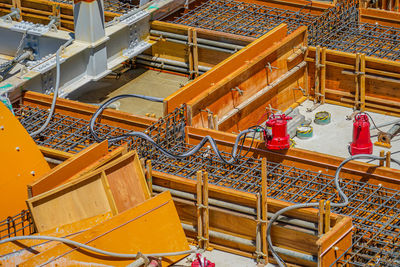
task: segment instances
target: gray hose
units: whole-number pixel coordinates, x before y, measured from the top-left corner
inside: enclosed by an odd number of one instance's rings
[[[32,240],[30,239],[39,240],[47,240],[60,242],[74,246],[78,248],[83,248],[93,252],[112,257],[121,258],[136,258],[139,254],[130,254],[116,253],[103,250],[94,247],[78,242],[68,239],[64,238],[48,236],[16,236],[18,237],[13,237],[2,240],[0,240],[0,245],[8,242],[12,242],[20,240]],[[149,257],[161,257],[174,256],[194,253],[199,250],[191,250],[175,252],[163,253],[147,254],[143,254],[144,256]]]
[[[54,93],[50,111],[48,116],[45,122],[39,129],[32,133],[30,133],[30,136],[33,137],[41,133],[48,125],[51,119],[54,114],[56,103],[56,102],[58,95],[60,79],[60,51],[61,51],[67,46],[72,43],[73,39],[69,39],[66,43],[59,48],[56,53],[56,81]]]
[[[110,137],[106,139],[110,142],[117,142],[126,138],[135,136],[143,139],[147,141],[168,157],[178,159],[182,159],[193,155],[196,153],[208,142],[210,143],[213,150],[219,159],[223,162],[227,164],[231,164],[237,161],[239,155],[238,150],[239,143],[242,139],[242,137],[245,138],[248,133],[253,133],[257,132],[257,129],[265,129],[260,126],[255,126],[250,128],[239,133],[236,138],[235,143],[232,149],[231,158],[227,160],[222,156],[217,146],[216,141],[212,137],[208,135],[203,138],[200,143],[195,146],[191,149],[183,153],[179,154],[175,154],[165,149],[160,146],[148,135],[142,132],[134,131],[115,137]],[[94,139],[98,142],[105,140],[99,137],[94,128],[95,123],[98,117],[107,106],[116,101],[122,98],[133,97],[140,98],[152,101],[161,102],[164,100],[158,98],[133,94],[128,94],[124,95],[120,95],[110,99],[101,105],[98,110],[94,113],[90,121],[89,126],[89,130]]]
[[[267,229],[267,239],[268,245],[272,254],[274,258],[277,262],[280,267],[285,267],[286,265],[279,255],[275,252],[271,239],[271,228],[273,224],[277,219],[281,215],[288,211],[296,209],[305,208],[318,207],[320,203],[316,202],[312,202],[314,203],[309,203],[297,204],[284,208],[275,213],[273,217],[269,221]],[[343,161],[338,167],[335,173],[334,180],[335,186],[337,190],[340,197],[342,198],[343,202],[339,203],[332,203],[330,207],[343,207],[349,205],[349,199],[343,191],[340,185],[339,176],[340,172],[344,165],[350,161],[358,159],[368,159],[381,160],[387,157],[381,157],[373,155],[365,154],[358,154],[360,155],[355,155],[348,158]],[[392,161],[400,166],[400,161],[395,159],[391,158],[391,162]]]

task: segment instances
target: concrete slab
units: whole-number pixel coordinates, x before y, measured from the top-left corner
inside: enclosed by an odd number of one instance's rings
[[[95,83],[91,83],[78,91],[82,92],[77,95],[70,96],[71,99],[82,102],[100,104],[115,96],[123,94],[137,94],[164,98],[170,95],[189,82],[187,77],[180,76],[162,72],[140,68],[126,71],[119,79],[111,78],[105,78]],[[146,115],[146,113],[155,114],[157,118],[163,116],[163,104],[161,103],[147,101],[142,99],[132,98],[119,100],[119,110],[125,111],[137,115]]]
[[[348,145],[352,142],[353,120],[346,120],[346,116],[352,114],[352,109],[345,107],[336,105],[326,104],[320,106],[312,112],[307,112],[306,109],[313,106],[313,102],[307,100],[299,107],[300,113],[306,116],[306,120],[310,119],[314,120],[315,114],[320,111],[327,111],[331,113],[331,123],[327,125],[319,125],[312,122],[313,131],[313,137],[307,140],[303,140],[295,137],[296,147],[346,158],[349,156]],[[371,112],[368,112],[371,116],[376,124],[382,131],[387,131],[392,125],[380,127],[379,125],[397,120],[400,120],[400,118]],[[400,150],[400,134],[398,137],[394,137],[392,141],[392,148],[388,149],[374,145],[373,150],[373,155],[379,155],[380,150],[395,152]],[[378,130],[371,130],[372,142],[374,143],[377,139]],[[400,160],[400,152],[393,155],[393,158]],[[391,167],[400,169],[400,167],[393,164]],[[371,126],[373,125],[370,120]],[[372,163],[377,163],[376,161]]]

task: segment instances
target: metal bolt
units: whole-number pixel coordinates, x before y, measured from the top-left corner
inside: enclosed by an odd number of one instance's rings
[[[30,175],[31,174],[33,176],[35,176],[35,171],[31,171]]]
[[[20,151],[20,147],[16,147],[16,151]]]
[[[0,130],[4,130],[4,126],[0,126]]]

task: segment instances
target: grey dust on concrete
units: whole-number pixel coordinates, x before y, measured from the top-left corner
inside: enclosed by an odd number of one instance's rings
[[[137,94],[162,98],[166,98],[189,82],[187,77],[141,68],[136,68],[123,73],[118,80],[113,76],[106,77],[99,81],[88,84],[81,89],[79,95],[73,95],[69,97],[70,99],[92,104],[101,104],[113,97],[123,94]],[[155,114],[156,118],[163,116],[163,104],[135,98],[119,99],[117,105],[119,110],[131,113],[137,115]]]
[[[303,140],[296,137],[294,139],[296,144],[295,147],[345,158],[349,157],[348,145],[352,142],[353,120],[346,120],[346,116],[352,114],[353,109],[341,106],[329,104],[324,104],[320,106],[312,112],[307,112],[306,109],[313,106],[313,102],[308,100],[299,106],[300,113],[305,115],[306,119],[312,119],[313,135],[310,139]],[[372,118],[377,125],[379,129],[385,132],[389,130],[392,125],[390,125],[379,127],[381,125],[389,123],[400,119],[400,118],[392,116],[380,114],[372,112],[367,112]],[[392,148],[390,149],[379,146],[373,146],[373,155],[379,155],[380,150],[395,152],[400,150],[400,135],[392,138]],[[328,111],[331,115],[331,123],[327,125],[319,125],[314,122],[315,114],[320,111]],[[371,140],[374,144],[377,140],[378,130],[374,129],[371,132]],[[400,153],[394,154],[393,158],[400,160]],[[399,166],[392,164],[391,168],[399,168]],[[373,124],[370,119],[371,128]],[[374,164],[379,164],[375,160]]]

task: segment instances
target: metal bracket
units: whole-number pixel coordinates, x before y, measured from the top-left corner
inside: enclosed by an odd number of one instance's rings
[[[213,115],[213,112],[207,108],[205,109],[200,109],[200,112],[207,112],[209,114]]]
[[[20,19],[20,10],[17,8],[12,7],[10,13],[1,17],[2,20],[3,18],[3,21],[7,23],[11,23],[12,22],[12,18],[15,17],[16,19]]]
[[[293,90],[300,90],[304,96],[306,96],[306,92],[303,88],[299,86],[298,88],[293,88]]]
[[[231,88],[231,91],[236,91],[240,94],[238,95],[243,95],[244,91],[238,87],[234,87],[236,88]]]
[[[265,67],[269,69],[270,71],[271,73],[272,71],[272,69],[278,69],[280,68],[271,65],[269,61]]]
[[[58,27],[60,24],[60,17],[58,16],[49,16],[50,20],[51,21],[47,24],[47,28],[48,27],[50,31],[56,32],[58,31]]]

